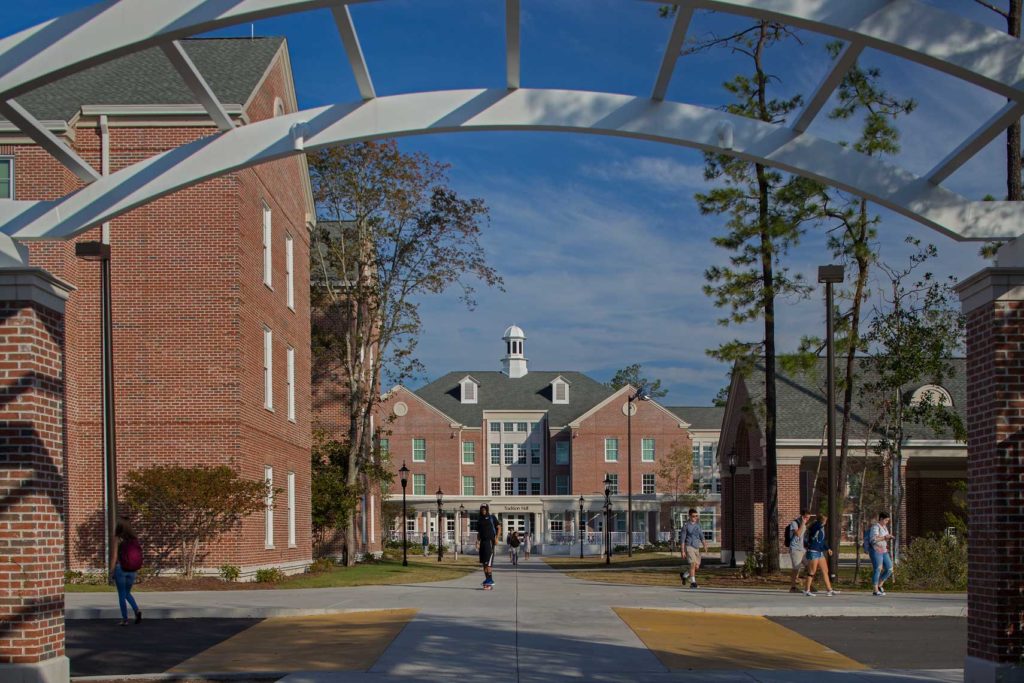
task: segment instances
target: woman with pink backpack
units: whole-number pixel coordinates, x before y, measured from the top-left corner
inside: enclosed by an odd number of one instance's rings
[[[120,625],[125,626],[129,624],[126,603],[131,604],[135,617],[134,621],[137,625],[142,619],[142,613],[131,593],[131,589],[137,579],[137,571],[141,568],[143,563],[142,548],[128,521],[122,518],[118,522],[115,531],[115,536],[119,541],[112,557],[114,564],[113,578],[117,589],[119,605],[122,618]]]

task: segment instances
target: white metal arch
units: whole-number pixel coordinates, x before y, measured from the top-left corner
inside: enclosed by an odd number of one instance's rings
[[[1002,202],[970,202],[939,184],[1024,113],[1024,47],[1006,34],[912,0],[651,0],[680,6],[650,98],[571,91],[519,90],[519,0],[506,0],[507,90],[473,90],[410,94],[378,99],[347,6],[371,0],[182,0],[160,4],[147,0],[107,0],[0,40],[0,111],[91,186],[56,202],[17,202],[0,204],[0,259],[19,260],[10,239],[64,238],[180,188],[229,171],[315,147],[380,137],[469,130],[567,130],[633,137],[720,151],[759,161],[850,190],[957,239],[1013,238],[1024,231],[1024,206]],[[103,178],[17,104],[16,97],[34,87],[119,56],[159,45],[223,133],[219,136],[187,145]],[[805,132],[845,73],[865,47],[886,51],[944,72],[1009,98],[1008,104],[923,177],[855,153]],[[331,8],[364,104],[326,107],[236,129],[176,40],[212,29],[278,15],[320,8]],[[843,54],[791,126],[774,125],[733,117],[714,110],[663,101],[693,12],[708,9],[780,21],[848,41]]]
[[[960,240],[1015,236],[1022,206],[1003,202],[966,202],[962,197],[883,161],[856,153],[835,143],[764,122],[722,113],[714,109],[672,102],[653,102],[646,98],[581,91],[481,89],[408,94],[378,98],[363,103],[311,109],[255,123],[166,152],[105,177],[74,194],[53,202],[16,204],[6,219],[6,233],[19,240],[70,238],[84,230],[179,189],[234,170],[305,151],[355,141],[430,133],[496,130],[527,130],[584,132],[650,140],[726,153],[770,165],[865,195],[869,199]]]

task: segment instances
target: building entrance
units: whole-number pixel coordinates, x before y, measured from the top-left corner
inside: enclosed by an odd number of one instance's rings
[[[503,525],[506,536],[513,531],[517,531],[521,534],[527,531],[527,515],[523,514],[511,514],[505,513],[503,516]]]

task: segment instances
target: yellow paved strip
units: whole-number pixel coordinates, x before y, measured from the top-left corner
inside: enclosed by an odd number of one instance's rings
[[[269,618],[175,666],[168,671],[177,673],[321,670],[368,670],[416,613],[416,609],[398,609],[310,616]]]
[[[841,670],[860,670],[868,667],[763,617],[645,609],[613,608],[619,617],[630,627],[647,647],[669,670],[717,669]]]

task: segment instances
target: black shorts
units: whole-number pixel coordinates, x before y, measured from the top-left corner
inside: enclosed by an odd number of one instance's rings
[[[493,542],[486,540],[481,540],[479,544],[479,559],[481,564],[485,566],[490,566],[493,564],[494,548]]]

